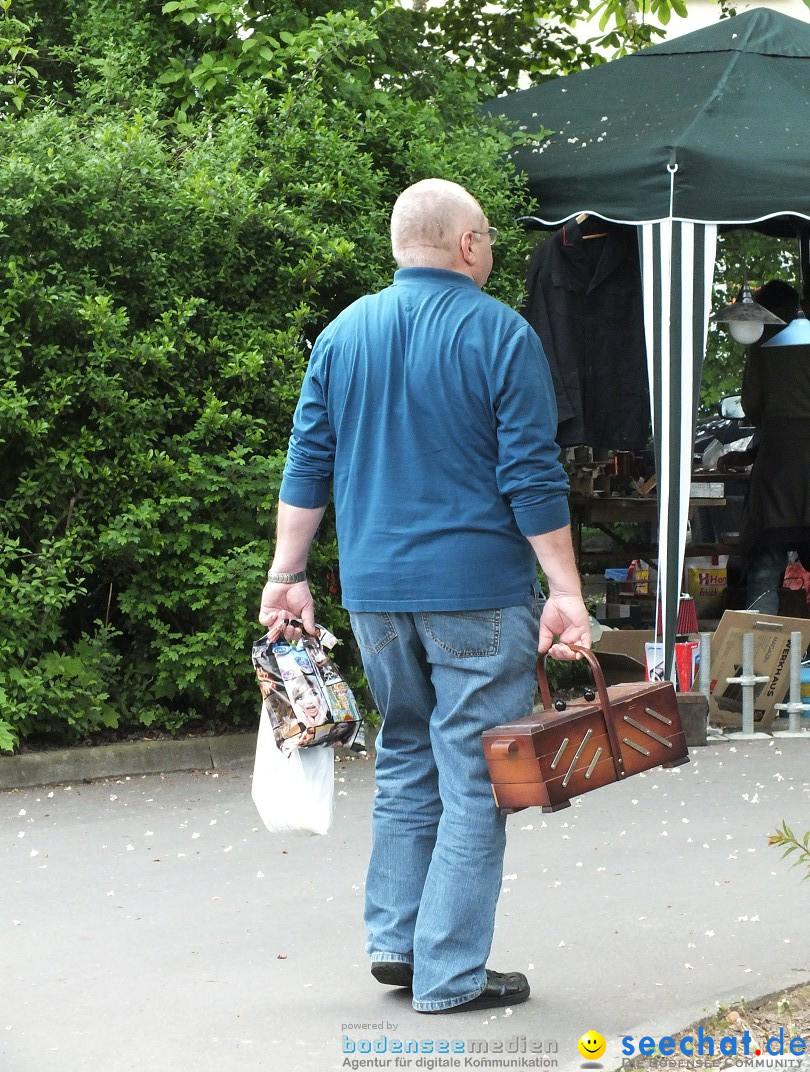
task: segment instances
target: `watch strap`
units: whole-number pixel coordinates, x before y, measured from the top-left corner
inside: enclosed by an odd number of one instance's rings
[[[298,583],[306,580],[307,574],[305,570],[294,572],[276,572],[269,570],[267,574],[267,581],[271,583],[288,585]]]

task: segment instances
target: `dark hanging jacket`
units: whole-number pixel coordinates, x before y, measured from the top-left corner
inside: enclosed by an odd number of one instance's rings
[[[620,450],[642,449],[649,439],[649,400],[639,256],[635,227],[612,225],[592,216],[580,225],[573,221],[564,225],[531,255],[527,277],[527,298],[523,313],[540,337],[550,365],[558,406],[558,443],[562,446],[583,445]],[[586,237],[588,231],[601,237]]]

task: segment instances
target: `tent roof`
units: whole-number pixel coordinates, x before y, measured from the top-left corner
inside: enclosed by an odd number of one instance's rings
[[[538,221],[555,226],[582,211],[620,222],[635,223],[669,218],[718,223],[747,223],[788,214],[810,219],[810,137],[810,25],[768,9],[759,8],[623,58],[488,102],[487,109],[516,122],[523,131],[553,130],[549,137],[518,148],[512,156],[539,202]]]

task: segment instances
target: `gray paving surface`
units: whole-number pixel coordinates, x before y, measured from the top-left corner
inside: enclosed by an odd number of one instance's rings
[[[327,838],[278,838],[260,828],[249,794],[248,765],[0,792],[0,1068],[5,1072],[227,1072],[332,1070],[345,1067],[430,1068],[434,1055],[392,1056],[390,1041],[463,1041],[467,1054],[443,1056],[446,1067],[582,1067],[575,1041],[589,1028],[602,1032],[609,1044],[602,1066],[616,1066],[622,1036],[663,1035],[715,1010],[715,1003],[763,995],[810,979],[810,888],[766,840],[783,818],[800,832],[810,827],[810,741],[786,739],[720,743],[692,751],[690,765],[648,773],[582,798],[574,807],[548,817],[533,809],[512,817],[492,967],[525,970],[533,986],[532,1000],[507,1012],[427,1017],[414,1013],[405,992],[380,987],[369,975],[363,948],[362,902],[373,785],[369,760],[340,762],[335,824]],[[359,1041],[383,1039],[389,1051],[362,1054]],[[355,1054],[344,1054],[343,1035],[355,1042]],[[477,1056],[469,1058],[471,1040],[479,1040]],[[539,1047],[540,1063],[526,1064]]]

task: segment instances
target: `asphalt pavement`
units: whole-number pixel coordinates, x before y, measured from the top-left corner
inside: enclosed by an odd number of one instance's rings
[[[810,740],[719,741],[691,751],[690,764],[640,775],[580,798],[571,808],[546,817],[536,808],[512,816],[491,967],[526,972],[533,987],[530,1002],[505,1011],[428,1016],[413,1012],[407,992],[377,985],[367,970],[362,919],[364,873],[369,850],[373,780],[371,760],[345,757],[337,764],[336,820],[327,837],[279,837],[263,830],[250,798],[250,763],[171,773],[135,775],[0,791],[0,1068],[5,1072],[321,1072],[344,1068],[434,1069],[445,1068],[615,1068],[621,1060],[622,1037],[663,1036],[715,1011],[716,1003],[755,998],[810,980],[810,887],[766,840],[783,820],[800,833],[810,827]],[[599,1031],[609,1043],[602,1061],[584,1064],[575,1043],[587,1031]]]

